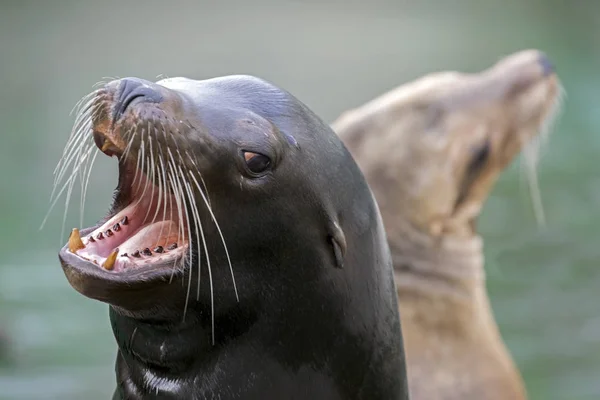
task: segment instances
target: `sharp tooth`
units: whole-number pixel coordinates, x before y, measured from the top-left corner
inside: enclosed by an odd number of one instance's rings
[[[163,253],[164,250],[162,246],[157,246],[154,250],[154,252],[159,253]]]
[[[113,234],[113,232],[109,229],[105,232],[105,236],[108,237],[112,236]]]
[[[118,248],[117,248],[109,255],[102,265],[102,267],[106,269],[107,270],[112,270],[114,266],[118,253]]]
[[[133,252],[132,255],[134,257],[138,258],[140,257],[140,253],[139,250],[137,250]]]
[[[104,238],[104,236],[102,232],[99,232],[96,237],[96,239],[100,240]]]
[[[169,250],[173,250],[177,248],[177,243],[174,243],[170,245],[170,247],[169,245],[167,249]]]
[[[96,241],[93,236],[90,236],[88,240],[89,240],[89,243],[94,243]]]
[[[126,216],[124,216],[120,222],[121,225],[127,225],[128,223],[128,217]]]
[[[69,238],[68,244],[69,250],[73,253],[74,253],[79,250],[85,248],[85,246],[81,239],[81,237],[78,229],[77,228],[73,228],[72,232]]]
[[[120,227],[119,223],[115,223],[117,224],[113,225],[113,228],[112,228],[114,232],[116,232],[120,231],[121,227]]]
[[[105,138],[104,142],[101,149],[102,152],[106,152],[108,150],[113,146],[114,146],[112,142],[107,138]]]
[[[147,256],[151,256],[152,254],[152,253],[149,248],[145,248],[142,252],[143,254]]]

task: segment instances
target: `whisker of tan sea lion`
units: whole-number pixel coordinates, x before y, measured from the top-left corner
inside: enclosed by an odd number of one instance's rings
[[[529,189],[529,193],[536,222],[541,227],[545,226],[545,215],[539,183],[538,173],[537,172],[542,153],[547,143],[553,127],[562,112],[562,107],[565,95],[564,87],[558,86],[558,94],[552,106],[548,111],[541,124],[538,135],[533,138],[523,149],[523,161],[522,165]]]

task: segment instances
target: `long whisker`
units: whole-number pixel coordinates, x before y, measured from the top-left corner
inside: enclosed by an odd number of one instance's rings
[[[150,195],[150,203],[146,210],[146,214],[143,221],[146,221],[150,212],[152,204],[154,201],[155,179],[155,172],[154,153],[152,145],[152,135],[148,132],[149,160],[149,164],[147,177],[150,181],[151,190]]]
[[[229,266],[235,293],[237,301],[239,302],[239,298],[234,274],[231,261],[226,242],[223,235],[219,225],[210,205],[201,188],[192,171],[188,170],[188,174],[193,180],[205,203],[217,230],[221,239],[226,255],[228,262]]]
[[[177,208],[178,219],[180,222],[179,226],[177,242],[179,243],[181,238],[183,234],[183,217],[182,202],[183,196],[178,185],[177,186],[177,181],[174,168],[170,162],[168,165],[170,170],[168,173],[170,184],[173,191]],[[173,269],[171,274],[170,281],[171,283],[176,269]],[[183,262],[185,256],[183,253],[181,257],[181,262]]]
[[[68,205],[72,189],[78,174],[79,169],[82,168],[83,162],[75,165],[71,174],[57,194],[51,198],[51,203],[39,229],[43,229],[48,219],[51,212],[65,190],[67,190],[67,196],[66,205],[68,208]],[[90,146],[81,157],[84,161],[86,156],[87,158],[93,149],[94,148]],[[66,221],[67,209],[65,209],[63,220],[63,226],[61,234],[61,239],[64,232],[64,228]]]
[[[141,144],[139,149],[137,153],[137,159],[136,170],[133,181],[132,185],[135,189],[136,194],[141,184],[142,184],[144,161],[143,148],[144,128],[142,128],[141,140]],[[139,183],[138,181],[139,178]]]
[[[175,170],[173,170],[172,174],[174,178],[174,182],[177,186],[183,202],[183,206],[185,213],[188,235],[189,240],[191,240],[191,225],[189,215],[189,205],[187,202],[185,194],[181,184],[180,179],[175,178],[177,175]],[[185,320],[186,315],[189,302],[189,295],[191,288],[191,281],[192,275],[190,269],[190,276],[189,276],[187,292],[183,315],[183,320]],[[192,253],[193,252],[189,251],[189,264],[191,269],[192,261]]]
[[[84,213],[86,196],[87,196],[87,191],[94,163],[100,151],[96,151],[90,163],[85,175],[84,182],[82,186],[81,203],[80,222],[80,226],[83,226]]]
[[[171,191],[168,184],[167,185],[166,170],[162,154],[161,153],[159,158],[161,171],[162,171],[163,179],[165,183],[165,192],[166,190],[165,196],[167,196],[167,201],[164,202],[163,220],[166,220],[166,215],[167,207],[168,205],[170,215],[169,216],[170,221],[172,217],[172,197],[170,194]],[[167,137],[164,125],[161,120],[159,121],[161,126],[163,135],[166,143],[168,143]],[[167,237],[171,237],[171,223],[169,226]],[[161,233],[162,235],[162,228]]]
[[[524,148],[523,155],[525,174],[528,185],[530,197],[535,218],[538,226],[545,226],[545,216],[538,176],[537,172],[542,151],[547,142],[551,129],[561,113],[565,92],[561,85],[558,89],[558,94],[554,102],[548,111],[539,128],[539,134],[532,139]]]
[[[169,147],[167,147],[167,152],[169,156],[169,160],[168,165],[174,178],[177,175],[175,168],[176,164],[172,153]],[[179,220],[178,242],[179,242],[180,238],[184,237],[185,228],[184,226],[185,222],[184,222],[181,214],[181,210],[178,203],[178,210],[180,211]],[[181,190],[178,191],[179,195],[175,197],[177,200],[180,196],[184,196]],[[186,222],[189,224],[189,221]],[[174,182],[176,181],[171,181]]]
[[[87,144],[92,145],[91,137],[85,134],[90,133],[92,116],[88,116],[85,121],[84,124],[77,128],[75,139],[72,143],[72,145],[67,145],[54,171],[55,178],[53,184],[57,185],[59,181],[63,178],[66,171],[70,164],[80,156],[82,148]]]
[[[200,222],[198,216],[196,218],[200,231],[200,236],[201,236],[204,249],[204,253],[206,258],[207,263],[207,267],[209,275],[210,288],[211,308],[211,322],[212,344],[215,345],[215,327],[214,304],[214,294],[212,272],[210,260],[207,247],[206,240],[203,230],[201,220]],[[185,182],[187,192],[191,202],[193,198],[192,190],[191,186],[189,182]],[[180,177],[184,176],[183,172],[179,166]],[[197,216],[198,211],[197,207],[194,207],[193,210]],[[200,270],[200,264],[199,267]]]
[[[189,160],[196,169],[198,172],[199,177],[203,188],[207,198],[209,207],[211,206],[210,196],[208,192],[208,189],[204,181],[201,172],[200,174],[200,170],[196,164],[196,163],[193,157],[189,154],[187,154]]]

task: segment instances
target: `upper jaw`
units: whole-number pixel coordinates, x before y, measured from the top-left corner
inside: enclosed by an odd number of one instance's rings
[[[158,193],[154,184],[142,172],[120,159],[119,164],[119,181],[113,206],[111,212],[98,225],[80,230],[74,228],[68,242],[61,251],[61,258],[70,261],[75,268],[91,268],[110,275],[119,274],[124,278],[137,275],[129,270],[146,271],[160,269],[168,269],[171,274],[176,267],[181,264],[187,253],[187,239],[185,234],[181,237],[177,212],[166,206],[175,204],[175,200],[168,197],[173,195],[169,192]]]

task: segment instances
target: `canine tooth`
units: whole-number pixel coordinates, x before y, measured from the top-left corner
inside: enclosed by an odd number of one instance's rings
[[[107,270],[112,270],[114,266],[118,253],[118,248],[117,248],[109,255],[102,265],[102,267],[106,269]]]
[[[93,236],[90,236],[88,240],[90,244],[91,243],[94,243],[96,241]]]
[[[121,227],[120,227],[119,223],[115,223],[117,224],[113,225],[113,228],[112,228],[114,232],[116,232],[120,231]]]
[[[132,252],[132,256],[138,258],[140,257],[140,252],[141,251],[137,250],[133,253]]]
[[[167,247],[167,250],[173,250],[177,248],[177,243],[175,243],[171,244],[171,245]]]
[[[158,247],[154,248],[154,252],[158,253],[162,253],[164,252],[164,248],[161,246],[156,246]]]
[[[113,233],[109,228],[105,233],[106,236],[109,237],[113,235]]]
[[[102,232],[99,232],[96,237],[96,239],[100,240],[104,238],[104,236]]]
[[[105,138],[105,140],[102,146],[101,151],[106,152],[112,146],[114,146],[112,142],[107,138]]]
[[[143,254],[147,256],[151,256],[152,254],[152,253],[149,248],[145,248],[142,252]]]
[[[77,228],[73,228],[72,232],[69,238],[68,245],[70,252],[74,253],[79,250],[85,248],[85,246],[82,241],[81,238],[79,231]]]
[[[120,222],[121,225],[127,225],[128,223],[128,217],[126,216],[124,216]]]
[[[121,257],[128,257],[128,253],[123,253],[122,255],[121,253]]]

